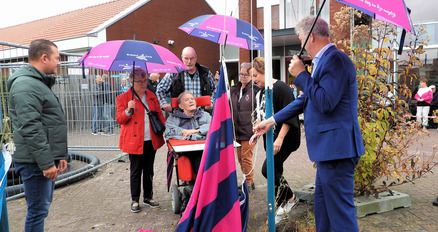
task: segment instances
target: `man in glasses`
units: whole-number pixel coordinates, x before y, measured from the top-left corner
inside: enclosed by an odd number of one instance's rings
[[[211,105],[204,108],[207,110],[213,109],[214,95],[216,87],[214,76],[207,67],[197,63],[197,55],[195,49],[191,47],[185,47],[182,52],[182,60],[188,69],[175,74],[171,73],[167,73],[160,83],[158,84],[156,94],[162,109],[167,112],[172,112],[172,107],[166,100],[167,93],[170,93],[170,97],[173,98],[178,97],[182,93],[186,91],[192,93],[194,97],[205,96],[211,96]]]

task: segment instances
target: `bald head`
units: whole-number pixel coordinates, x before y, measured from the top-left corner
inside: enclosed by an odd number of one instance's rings
[[[149,77],[149,79],[151,79],[153,81],[158,81],[160,76],[160,74],[158,73],[151,73]]]
[[[185,47],[182,51],[182,57],[187,56],[196,56],[196,52],[194,48],[192,47]]]
[[[188,69],[188,71],[191,75],[192,74],[196,72],[196,68],[197,56],[195,49],[191,47],[185,47],[182,52],[182,60],[185,65]]]

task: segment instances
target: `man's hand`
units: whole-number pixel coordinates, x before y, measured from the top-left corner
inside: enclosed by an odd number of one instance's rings
[[[215,78],[214,76],[215,79],[215,81],[217,84],[220,78],[220,74],[219,71],[216,71]]]
[[[213,104],[212,102],[210,106],[205,106],[205,109],[208,110],[212,110],[213,108]]]
[[[58,166],[58,172],[64,172],[66,170],[67,166],[67,161],[65,160],[60,160]]]
[[[165,102],[162,106],[162,109],[167,112],[172,113],[172,108],[170,104],[166,103]]]
[[[253,128],[253,132],[257,135],[260,136],[266,133],[271,127],[275,125],[275,124],[270,117],[269,119],[263,121],[259,123]]]
[[[289,68],[288,70],[290,74],[296,77],[302,72],[306,70],[305,69],[303,62],[297,57],[299,56],[294,55],[292,60],[290,61]]]
[[[45,170],[43,170],[43,173],[44,177],[48,178],[52,178],[54,182],[57,178],[58,172],[58,170],[54,164],[53,166]]]

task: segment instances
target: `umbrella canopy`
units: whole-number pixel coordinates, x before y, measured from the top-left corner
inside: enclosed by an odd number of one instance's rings
[[[193,36],[194,36],[206,39],[220,44],[224,44],[251,50],[264,50],[264,41],[262,36],[258,30],[254,26],[247,22],[230,16],[220,15],[203,15],[192,19],[178,28]]]
[[[335,0],[337,1],[361,11],[367,14],[376,19],[384,21],[405,29],[415,35],[415,31],[405,4],[404,0],[369,0],[365,1],[361,0]]]
[[[179,58],[169,50],[161,46],[142,41],[132,40],[118,40],[105,42],[96,46],[79,59],[80,64],[87,67],[92,67],[110,71],[132,71],[134,63],[136,68],[141,68],[150,73],[177,73],[183,70],[187,70],[187,68]]]

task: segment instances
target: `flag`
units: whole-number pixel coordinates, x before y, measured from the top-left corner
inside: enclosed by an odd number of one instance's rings
[[[8,150],[6,150],[4,145],[1,146],[0,163],[0,231],[4,231],[5,232],[9,231],[8,219],[7,208],[6,197],[6,193],[5,189],[7,184],[7,173],[11,164],[12,158]]]
[[[224,72],[224,68],[221,67],[220,77],[215,98],[214,111],[206,141],[205,148],[192,194],[187,206],[175,230],[176,232],[189,231],[224,231],[228,232],[237,231],[242,231],[241,226],[241,219],[239,198],[237,186],[237,180],[233,140],[233,129],[229,103],[225,85]]]

